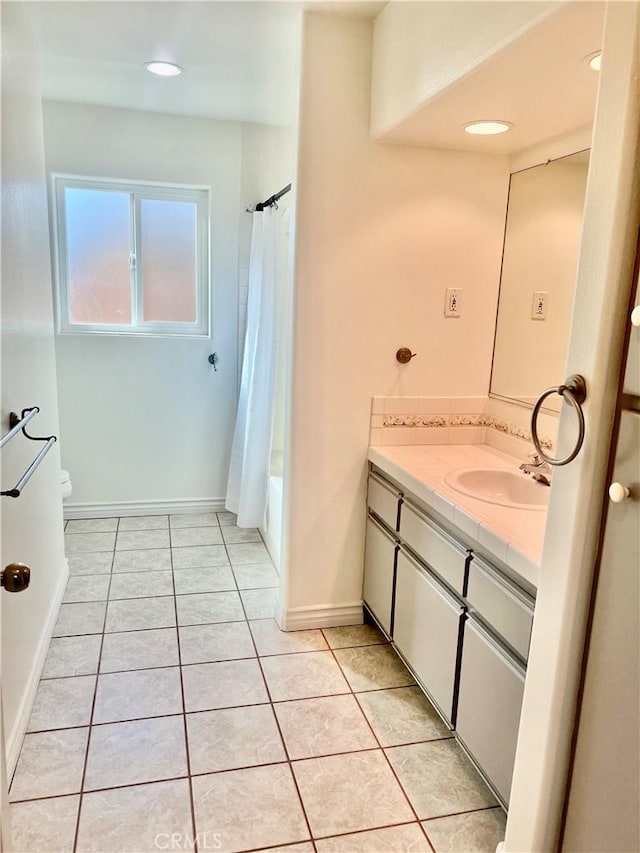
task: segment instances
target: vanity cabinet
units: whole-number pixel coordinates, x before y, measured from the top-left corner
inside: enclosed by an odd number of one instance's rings
[[[369,479],[363,598],[366,606],[413,673],[428,697],[485,777],[504,806],[508,805],[534,609],[534,599],[508,575],[456,539],[455,533],[442,527],[417,499],[373,470]]]
[[[473,554],[469,564],[469,573],[466,597],[469,613],[484,623],[525,662],[527,661],[534,613],[534,603],[532,598],[518,588],[484,560]]]
[[[409,501],[405,500],[402,505],[399,530],[402,540],[419,556],[459,595],[463,594],[466,564],[468,553],[423,513]]]
[[[456,724],[456,733],[505,803],[509,800],[525,680],[525,668],[477,621],[472,616],[465,621]]]
[[[397,556],[394,629],[393,639],[404,658],[408,661],[419,680],[428,692],[430,697],[448,723],[452,724],[458,641],[464,609],[460,601],[449,594],[443,585],[423,566],[402,549]]]
[[[389,636],[392,632],[392,605],[396,558],[398,547],[393,537],[373,518],[369,516],[367,523],[365,554],[365,563],[363,597],[368,607],[382,628]]]

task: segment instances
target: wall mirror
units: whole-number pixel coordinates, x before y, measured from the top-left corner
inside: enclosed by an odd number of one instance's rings
[[[490,395],[532,406],[542,390],[563,381],[582,228],[584,202],[590,151],[586,150],[513,173],[510,182],[490,390]],[[549,400],[550,406],[556,405],[559,398]]]

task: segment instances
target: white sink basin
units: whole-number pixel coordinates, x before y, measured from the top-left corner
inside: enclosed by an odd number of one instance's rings
[[[506,470],[486,468],[465,468],[451,472],[444,477],[444,482],[453,489],[461,493],[486,502],[512,508],[536,510],[542,510],[547,507],[550,490],[549,486],[540,483],[522,473]]]

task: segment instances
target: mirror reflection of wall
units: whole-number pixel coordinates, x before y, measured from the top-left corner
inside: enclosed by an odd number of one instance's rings
[[[583,151],[511,174],[490,393],[495,396],[532,404],[543,389],[563,381],[583,218],[583,211],[590,151]]]

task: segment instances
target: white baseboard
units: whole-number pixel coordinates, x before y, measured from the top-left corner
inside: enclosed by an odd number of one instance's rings
[[[24,737],[29,721],[50,643],[57,620],[67,584],[69,573],[68,562],[65,558],[65,570],[62,574],[51,602],[51,607],[41,635],[32,670],[17,713],[13,729],[8,735],[6,749],[7,779],[11,780],[18,760]]]
[[[64,518],[69,519],[158,515],[209,512],[221,512],[225,510],[225,498],[211,498],[209,499],[190,499],[114,502],[102,502],[82,503],[64,502],[63,507]]]
[[[291,631],[307,629],[337,627],[363,624],[363,608],[362,601],[339,605],[323,605],[282,609],[278,609],[276,616],[280,628],[285,631]]]

